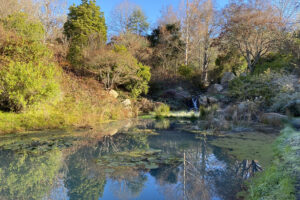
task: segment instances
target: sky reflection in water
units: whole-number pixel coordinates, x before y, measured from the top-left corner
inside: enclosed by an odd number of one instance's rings
[[[250,142],[249,146],[258,143],[253,138],[249,139],[240,137],[232,148],[224,147],[227,138],[203,136],[182,129],[184,123],[176,121],[170,122],[156,122],[149,121],[140,121],[124,125],[109,125],[99,132],[79,133],[46,133],[41,135],[1,136],[0,149],[0,199],[53,199],[57,200],[64,199],[82,199],[86,200],[107,199],[141,199],[145,200],[164,199],[233,200],[241,188],[242,181],[253,175],[256,171],[260,171],[265,166],[259,163],[261,147],[257,147],[256,155],[249,151],[249,155],[242,154],[242,158],[232,153],[235,147],[240,143],[239,139]],[[260,133],[255,133],[255,138],[264,138],[271,144],[274,137]],[[258,146],[264,144],[264,149],[267,144],[259,142]],[[231,142],[235,139],[231,138]]]

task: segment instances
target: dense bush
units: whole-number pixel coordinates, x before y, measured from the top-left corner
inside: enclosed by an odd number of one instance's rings
[[[0,75],[0,108],[5,110],[16,111],[20,111],[26,108],[26,107],[43,101],[52,99],[58,96],[59,92],[59,85],[55,77],[57,76],[56,68],[52,65],[45,65],[41,63],[37,64],[31,63],[33,62],[27,63],[11,62],[10,64],[1,68]]]
[[[28,15],[24,13],[16,13],[14,14],[9,16],[3,19],[2,22],[5,28],[9,30],[14,31],[20,36],[26,38],[31,41],[41,41],[43,40],[45,36],[45,32],[42,23],[38,21],[33,21],[31,18],[30,20]]]
[[[60,92],[57,78],[58,72],[56,67],[50,62],[51,54],[47,47],[43,42],[44,34],[44,30],[42,24],[35,21],[29,20],[28,16],[22,13],[18,13],[1,20],[0,30],[1,32],[0,42],[1,46],[0,51],[1,56],[0,60],[2,63],[0,74],[0,107],[2,110],[17,111],[21,111],[30,106],[45,101],[49,101],[58,96]]]
[[[87,49],[84,54],[85,56],[85,63],[86,67],[98,77],[100,81],[104,84],[107,89],[122,87],[126,89],[131,93],[133,97],[136,97],[143,93],[147,93],[149,88],[148,83],[151,77],[150,68],[138,62],[131,54],[124,45],[114,45],[113,49],[109,48],[91,49]]]
[[[232,98],[243,101],[246,100],[255,100],[259,98],[263,102],[265,106],[270,106],[273,102],[273,98],[281,93],[286,93],[294,91],[294,82],[295,78],[290,75],[275,73],[270,72],[270,70],[268,70],[261,74],[257,75],[253,75],[241,76],[237,78],[230,82],[229,87],[229,94]]]
[[[266,103],[269,104],[271,103],[271,99],[276,95],[277,90],[276,86],[271,85],[270,80],[271,82],[271,79],[268,75],[264,74],[255,76],[247,75],[249,76],[241,77],[237,78],[230,82],[229,87],[230,96],[234,98],[242,101],[247,100],[254,100],[258,98],[263,98]]]
[[[41,23],[33,21],[30,21],[26,15],[22,13],[20,13],[7,17],[9,18],[2,19],[0,25],[0,60],[3,62],[8,63],[12,60],[15,62],[36,62],[47,61],[51,58],[51,54],[46,45],[45,46],[42,42],[44,35],[43,27]]]
[[[185,65],[181,65],[178,70],[179,74],[185,78],[187,78],[185,79],[191,78],[192,74],[193,74],[193,70],[192,67]]]
[[[280,72],[281,70],[285,70],[290,68],[292,67],[291,62],[293,58],[291,55],[288,55],[276,53],[270,53],[270,54],[263,58],[261,58],[257,65],[256,65],[254,73],[257,74],[263,73],[265,71],[269,69],[272,71],[275,71]]]
[[[122,34],[118,35],[120,36],[115,36],[111,38],[111,43],[115,45],[121,45],[125,46],[132,55],[140,62],[144,64],[149,62],[149,59],[151,55],[152,51],[149,47],[149,42],[145,37],[130,33],[126,33]]]
[[[209,76],[210,76],[210,80],[212,80],[215,82],[219,82],[226,71],[227,72],[232,72],[238,76],[242,73],[246,72],[247,68],[247,63],[244,57],[240,55],[237,51],[238,50],[231,50],[227,52],[218,56],[215,62],[216,67],[214,69],[210,71]]]
[[[168,116],[170,112],[170,108],[169,106],[165,104],[162,104],[160,105],[156,108],[155,108],[154,112],[156,117],[160,118]]]
[[[148,84],[151,78],[150,67],[144,65],[140,63],[138,64],[139,68],[137,74],[138,79],[136,80],[134,80],[127,84],[126,87],[131,93],[134,98],[135,98],[141,95],[142,94],[147,94],[149,89],[149,85]]]

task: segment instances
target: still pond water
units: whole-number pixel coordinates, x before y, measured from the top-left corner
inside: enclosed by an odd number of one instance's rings
[[[236,199],[236,194],[241,190],[242,182],[265,168],[271,162],[271,144],[277,135],[242,129],[234,133],[217,132],[218,136],[212,136],[212,132],[201,131],[201,123],[196,121],[142,120],[136,120],[107,124],[97,130],[85,131],[72,131],[18,134],[0,136],[0,200],[29,200],[33,199],[50,200],[61,200],[68,199],[72,200],[121,199],[135,199],[150,200],[171,199],[232,200]]]

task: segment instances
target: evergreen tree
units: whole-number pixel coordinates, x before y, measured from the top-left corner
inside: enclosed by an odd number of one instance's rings
[[[107,39],[107,28],[105,22],[104,13],[100,11],[100,7],[96,5],[94,0],[82,0],[82,3],[78,6],[73,5],[69,8],[69,12],[67,21],[64,25],[64,33],[70,41],[70,48],[68,58],[72,64],[77,65],[81,63],[82,55],[82,49],[87,46],[90,38],[96,38],[97,41],[93,42],[101,43],[105,43]]]
[[[142,11],[141,9],[135,9],[132,13],[129,18],[128,29],[133,33],[140,35],[146,34],[149,27],[149,22],[148,24],[147,19],[146,17]]]

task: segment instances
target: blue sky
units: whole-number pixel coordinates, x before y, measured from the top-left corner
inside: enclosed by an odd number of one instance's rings
[[[176,9],[182,0],[131,0],[129,1],[141,7],[146,14],[150,23],[152,24],[156,22],[157,18],[160,16],[160,10],[161,10],[163,6],[172,5],[173,5]],[[107,21],[109,17],[112,9],[118,4],[122,2],[124,0],[96,0],[97,5],[101,6],[101,11],[104,12]],[[217,0],[216,4],[219,8],[220,7],[224,6],[228,0]],[[81,1],[82,0],[68,0],[68,3],[70,7],[74,2],[77,6]]]

